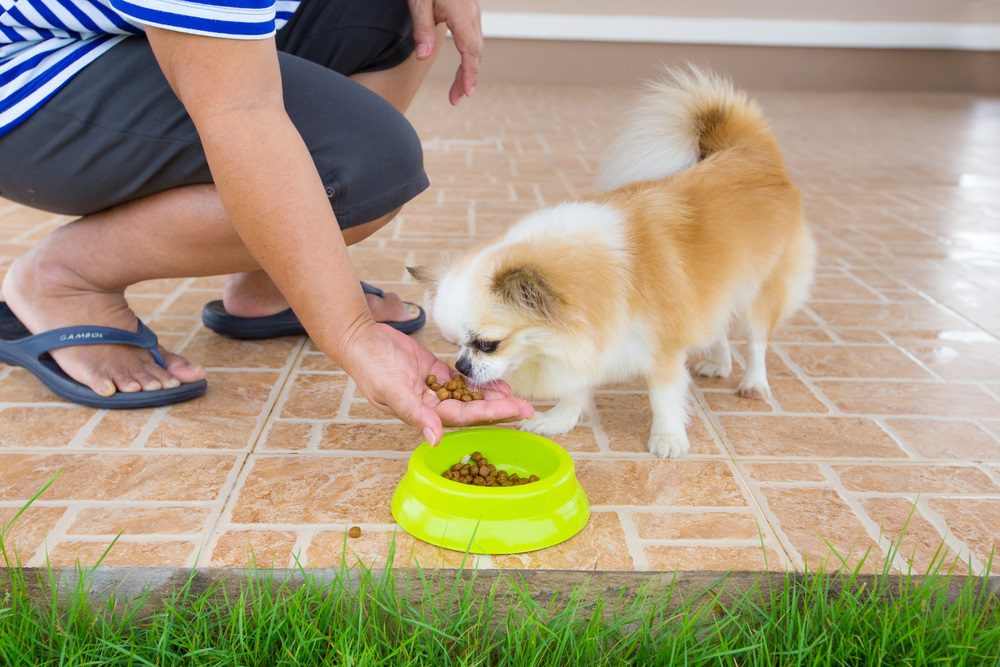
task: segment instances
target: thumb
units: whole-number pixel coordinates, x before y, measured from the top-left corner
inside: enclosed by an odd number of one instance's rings
[[[421,402],[419,398],[413,397],[413,400],[406,400],[405,405],[398,405],[394,411],[402,421],[421,430],[428,443],[432,446],[436,446],[440,441],[443,435],[443,425],[440,417],[434,409]]]
[[[423,60],[431,56],[434,50],[436,34],[432,0],[410,0],[410,8],[413,25],[413,35],[416,48],[416,56],[418,60]]]

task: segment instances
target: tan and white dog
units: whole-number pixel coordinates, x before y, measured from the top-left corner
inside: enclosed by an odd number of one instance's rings
[[[695,369],[703,376],[727,377],[733,368],[727,335],[734,328],[748,340],[747,366],[738,390],[743,397],[764,398],[770,393],[764,364],[768,334],[804,301],[812,280],[815,245],[801,212],[800,195],[787,176],[776,142],[758,105],[717,75],[690,68],[648,85],[621,134],[608,151],[597,182],[600,193],[532,213],[509,228],[503,236],[470,251],[448,266],[411,268],[414,277],[428,285],[431,313],[445,338],[461,346],[456,367],[476,384],[504,378],[519,396],[558,400],[554,407],[527,420],[522,428],[545,435],[562,434],[576,426],[596,387],[640,375],[647,380],[653,418],[648,450],[661,457],[678,457],[687,452],[688,353],[703,350],[706,358]]]

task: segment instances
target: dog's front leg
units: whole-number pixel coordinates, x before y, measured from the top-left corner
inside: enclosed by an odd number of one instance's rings
[[[690,378],[684,362],[685,354],[672,355],[663,361],[658,361],[652,373],[647,377],[653,420],[649,444],[649,451],[656,456],[663,458],[678,458],[689,451],[689,443],[686,433],[686,427],[688,420],[688,387]]]
[[[566,433],[573,429],[579,421],[583,412],[590,403],[590,393],[585,391],[580,393],[561,398],[557,404],[545,412],[537,412],[521,425],[521,429],[545,436],[552,436]]]

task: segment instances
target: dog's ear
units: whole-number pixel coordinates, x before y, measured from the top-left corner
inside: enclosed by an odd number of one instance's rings
[[[500,299],[517,308],[550,320],[556,319],[559,307],[563,302],[562,296],[556,291],[540,269],[529,265],[514,265],[498,269],[491,279],[492,290]]]
[[[440,267],[434,266],[420,266],[414,267],[406,266],[407,270],[412,277],[419,283],[430,288],[435,288],[441,276],[441,272]]]

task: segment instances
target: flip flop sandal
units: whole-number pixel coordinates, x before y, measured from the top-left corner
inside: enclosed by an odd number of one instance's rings
[[[137,333],[114,328],[95,326],[75,326],[56,329],[33,335],[19,320],[5,302],[0,302],[0,362],[23,367],[30,372],[56,395],[69,401],[90,407],[105,409],[121,409],[159,407],[189,400],[203,395],[208,388],[205,380],[183,384],[177,387],[153,391],[119,392],[107,397],[101,396],[88,387],[75,381],[63,372],[48,353],[56,349],[79,346],[117,344],[133,346],[149,350],[157,364],[165,368],[165,363],[158,349],[158,338],[140,320]]]
[[[256,317],[241,317],[232,315],[226,311],[221,300],[208,302],[203,308],[202,317],[203,324],[209,329],[219,334],[239,339],[266,339],[285,336],[308,335],[295,314],[290,308],[270,316]],[[382,322],[405,334],[411,334],[421,329],[426,323],[426,312],[418,305],[419,315],[409,321],[396,321]],[[361,286],[364,293],[384,297],[384,291],[362,281]]]

